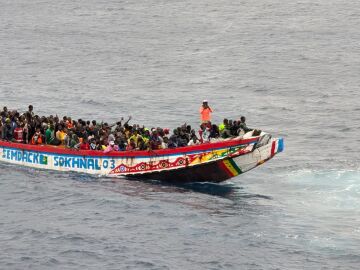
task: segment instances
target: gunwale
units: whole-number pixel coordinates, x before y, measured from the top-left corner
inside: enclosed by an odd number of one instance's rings
[[[200,152],[206,152],[220,149],[227,148],[256,143],[259,139],[259,136],[244,139],[240,138],[235,138],[218,142],[213,142],[201,144],[200,145],[188,146],[170,149],[166,149],[139,151],[121,151],[115,152],[105,153],[101,151],[87,150],[77,150],[47,145],[34,145],[17,143],[4,141],[0,141],[0,147],[4,147],[28,151],[33,151],[37,152],[54,154],[65,155],[77,156],[100,157],[111,157],[115,158],[138,157],[144,158],[145,157],[164,156],[179,155],[190,154]]]

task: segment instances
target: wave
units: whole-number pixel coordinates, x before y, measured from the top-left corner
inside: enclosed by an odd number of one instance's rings
[[[96,101],[98,100],[88,99],[82,99],[81,98],[80,103],[89,105],[98,106],[106,106],[106,104],[102,102]]]
[[[360,206],[360,170],[321,170],[317,171],[313,170],[300,170],[289,173],[286,178],[287,183],[289,188],[299,193],[299,199],[304,200],[311,201],[315,204],[323,205],[324,203],[329,209],[338,210],[357,210]]]

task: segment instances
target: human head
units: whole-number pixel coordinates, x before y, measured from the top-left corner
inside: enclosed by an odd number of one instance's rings
[[[246,119],[245,116],[241,116],[240,120],[241,120],[242,123],[245,123]]]
[[[31,113],[33,110],[33,105],[29,105],[28,108]]]

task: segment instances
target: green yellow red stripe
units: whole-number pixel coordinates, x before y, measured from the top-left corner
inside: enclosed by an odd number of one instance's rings
[[[231,177],[239,175],[241,172],[240,168],[238,167],[232,159],[225,159],[227,160],[223,160],[222,163],[224,168],[228,173]]]
[[[237,165],[233,159],[229,159],[229,161],[233,167],[237,172],[239,174],[243,173],[242,172],[241,170]]]

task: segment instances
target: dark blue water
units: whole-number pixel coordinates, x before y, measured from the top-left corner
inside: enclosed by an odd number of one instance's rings
[[[227,1],[55,1],[2,0],[0,12],[0,104],[24,111],[31,102],[38,114],[69,114],[77,118],[105,120],[109,122],[132,115],[135,123],[173,128],[182,123],[198,124],[198,107],[203,99],[207,99],[214,110],[214,120],[219,123],[224,117],[235,118],[246,114],[249,126],[256,127],[285,138],[286,150],[261,167],[222,184],[198,184],[175,186],[162,183],[107,179],[83,175],[41,171],[0,163],[0,269],[360,269],[360,163],[359,150],[360,94],[359,1],[353,1]]]

